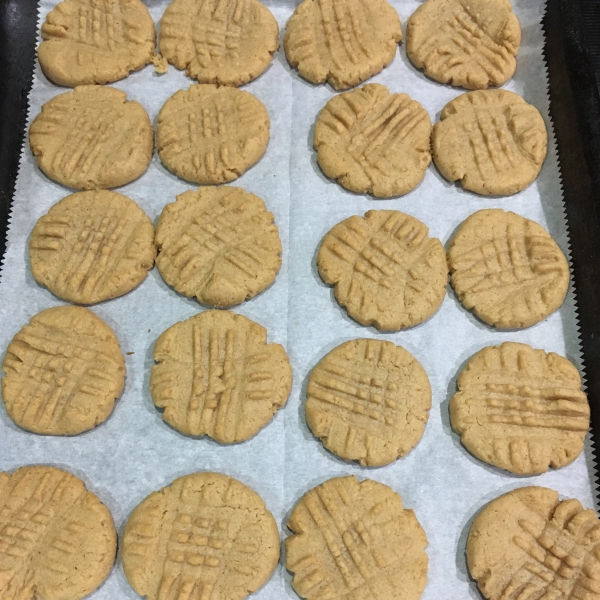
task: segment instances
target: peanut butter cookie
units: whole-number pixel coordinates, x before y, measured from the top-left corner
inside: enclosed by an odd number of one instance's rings
[[[312,371],[308,383],[305,408],[307,423],[313,432],[331,452],[345,459],[358,460],[362,466],[381,466],[390,463],[409,452],[421,440],[431,405],[431,389],[426,372],[417,360],[405,349],[390,342],[370,339],[356,339],[344,343],[327,354]]]
[[[437,311],[445,296],[448,277],[448,271],[443,244],[437,239],[428,237],[428,227],[417,219],[398,211],[370,210],[363,217],[353,216],[339,223],[326,234],[319,250],[317,264],[320,275],[326,283],[335,286],[335,297],[353,319],[364,325],[372,325],[382,331],[396,331],[419,324],[429,318]]]
[[[122,558],[125,575],[136,592],[150,600],[162,600],[168,598],[218,598],[222,600],[242,600],[262,586],[269,579],[279,560],[279,535],[276,522],[260,497],[254,490],[237,480],[218,473],[200,472],[176,479],[171,485],[151,494],[136,507],[126,524],[122,545]]]
[[[15,336],[8,347],[2,365],[5,376],[2,380],[2,396],[9,416],[19,426],[35,433],[55,435],[74,435],[94,428],[108,417],[124,386],[125,364],[116,336],[108,325],[88,309],[74,306],[62,306],[44,310],[33,317]]]
[[[402,35],[400,20],[394,8],[385,0],[304,0],[297,7],[287,24],[284,39],[285,54],[292,67],[297,68],[302,77],[313,83],[319,84],[327,81],[336,90],[347,89],[359,84],[379,72],[392,62]]]
[[[391,94],[385,86],[378,84],[368,84],[361,88],[338,95],[331,99],[320,112],[315,129],[313,145],[318,152],[318,163],[327,176],[335,179],[345,188],[358,193],[369,193],[377,197],[384,198],[406,194],[420,183],[431,160],[430,139],[432,128],[428,113],[421,105],[405,94]]]
[[[570,361],[556,354],[534,349],[526,344],[507,342],[499,346],[486,347],[471,358],[458,378],[458,391],[452,398],[449,405],[452,427],[461,437],[461,442],[475,456],[488,463],[519,475],[531,475],[546,472],[549,467],[559,468],[571,463],[582,451],[586,434],[589,428],[590,410],[586,394],[581,389],[581,379],[577,369]]]
[[[298,594],[307,600],[361,598],[376,600],[419,600],[427,582],[428,558],[426,553],[427,539],[425,533],[412,510],[403,508],[401,497],[386,485],[367,479],[360,483],[353,475],[331,479],[307,492],[293,509],[287,527],[295,534],[286,539],[286,568],[293,573],[292,585]]]
[[[512,212],[506,212],[501,209],[486,209],[474,213],[461,224],[449,245],[448,258],[452,285],[460,301],[466,309],[471,310],[483,321],[495,327],[505,329],[529,327],[543,320],[562,305],[568,289],[570,277],[569,265],[564,255],[552,237],[537,223]]]
[[[167,60],[179,69],[186,69],[186,74],[202,83],[239,86],[256,78],[266,70],[279,46],[279,31],[277,21],[267,8],[257,0],[174,0],[166,9],[161,21],[160,34],[160,51]]]
[[[247,440],[258,432],[286,402],[291,391],[292,373],[288,357],[280,344],[266,343],[267,333],[263,327],[241,315],[228,311],[208,310],[185,321],[177,323],[165,331],[157,340],[154,347],[155,364],[152,369],[150,389],[155,406],[164,409],[163,420],[184,434],[198,436],[207,435],[222,443],[233,443]]]

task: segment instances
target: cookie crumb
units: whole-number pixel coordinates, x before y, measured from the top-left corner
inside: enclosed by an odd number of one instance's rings
[[[152,58],[152,60],[156,73],[160,74],[164,74],[168,72],[168,63],[166,58],[160,54],[155,54]]]

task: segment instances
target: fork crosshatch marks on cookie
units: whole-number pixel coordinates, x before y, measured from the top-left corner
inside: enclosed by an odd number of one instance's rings
[[[523,487],[498,497],[485,506],[475,519],[469,533],[466,551],[469,570],[485,598],[492,600],[508,598],[553,598],[559,600],[575,599],[598,600],[600,593],[596,582],[600,577],[600,567],[598,539],[600,527],[596,513],[592,510],[584,510],[579,500],[571,499],[560,501],[556,491],[542,487]]]
[[[208,472],[190,475],[177,479],[169,486],[149,496],[136,507],[126,525],[123,540],[123,563],[126,576],[135,591],[151,600],[162,600],[166,598],[221,598],[225,600],[241,600],[260,587],[270,578],[279,558],[279,534],[274,518],[256,492],[239,481],[221,474]]]
[[[117,538],[112,516],[108,510],[92,492],[87,491],[83,482],[68,472],[52,467],[31,466],[18,469],[12,475],[0,472],[0,564],[2,568],[0,580],[0,597],[4,600],[18,600],[34,598],[44,598],[50,600],[69,598],[79,600],[94,591],[109,574],[116,557]]]
[[[497,328],[525,328],[540,322],[555,311],[562,305],[568,289],[570,278],[569,265],[562,251],[546,230],[537,223],[514,213],[496,209],[483,209],[469,216],[460,226],[449,244],[448,257],[451,284],[464,307],[472,311],[485,322]]]
[[[265,153],[270,137],[270,120],[266,109],[262,102],[248,92],[225,86],[220,87],[210,84],[196,84],[185,90],[180,90],[168,99],[161,109],[158,117],[157,134],[157,147],[161,160],[168,169],[187,181],[202,184],[216,184],[229,182],[237,178],[257,162]]]
[[[9,416],[19,426],[34,433],[57,435],[74,435],[91,429],[104,421],[109,415],[124,386],[125,364],[116,336],[107,324],[88,309],[74,306],[63,306],[44,310],[33,317],[15,336],[8,347],[2,365],[5,376],[2,380],[2,397]]]
[[[153,129],[148,115],[137,101],[128,101],[125,93],[112,87],[90,86],[79,86],[73,91],[57,95],[45,104],[31,125],[29,135],[31,148],[40,168],[49,178],[66,186],[78,189],[90,189],[118,187],[136,179],[146,171],[153,152]]]
[[[136,203],[121,194],[104,190],[94,190],[72,194],[62,199],[37,221],[30,236],[29,251],[32,272],[36,281],[63,299],[80,304],[92,304],[120,296],[130,291],[145,279],[154,262],[156,251],[154,243],[154,228],[150,219]]]
[[[461,437],[461,441],[468,450],[483,461],[514,473],[530,475],[545,472],[549,467],[559,468],[571,463],[581,453],[589,426],[590,410],[586,394],[581,390],[581,379],[576,367],[568,360],[556,354],[534,349],[526,344],[506,342],[499,346],[486,347],[471,358],[458,378],[458,391],[451,399],[449,405],[452,427]]]
[[[154,358],[157,364],[153,366],[150,382],[151,393],[156,407],[164,408],[163,419],[183,434],[198,436],[207,435],[223,443],[233,443],[246,440],[258,432],[287,401],[291,388],[292,374],[288,356],[280,344],[266,343],[266,329],[246,318],[228,311],[209,310],[171,327],[158,338],[154,348]]]
[[[272,284],[280,268],[282,248],[278,230],[272,213],[268,212],[262,199],[239,188],[226,186],[218,187],[209,186],[186,192],[178,196],[176,202],[165,205],[157,225],[156,242],[160,252],[156,262],[163,279],[177,291],[188,297],[196,297],[202,304],[223,308],[233,306],[253,297]]]
[[[520,25],[508,0],[428,0],[421,4],[408,20],[406,38],[406,54],[416,67],[424,70],[425,74],[440,82],[472,89],[483,89],[489,86],[501,86],[511,78],[516,68],[516,57],[521,39]]]
[[[304,0],[298,6],[286,26],[284,45],[287,58],[291,65],[298,69],[301,76],[313,83],[329,82],[335,90],[346,89],[361,83],[387,66],[393,59],[402,36],[400,20],[394,8],[385,0]]]
[[[47,16],[41,30],[43,40],[38,50],[39,62],[46,76],[56,84],[71,87],[87,84],[105,84],[124,78],[132,71],[137,70],[152,62],[155,50],[155,27],[147,8],[140,0],[62,0]]]
[[[426,372],[414,357],[400,346],[381,340],[360,339],[348,341],[337,347],[325,356],[312,371],[308,383],[305,409],[308,426],[330,451],[343,458],[359,461],[362,465],[377,466],[388,464],[409,452],[419,441],[422,436],[431,404],[431,389]]]
[[[279,45],[277,21],[266,7],[257,0],[174,0],[167,8],[161,20],[160,37],[161,54],[179,69],[186,69],[187,74],[202,83],[240,86],[258,77],[269,65]]]
[[[425,533],[412,510],[404,509],[400,496],[387,486],[368,479],[360,482],[353,476],[331,479],[307,492],[293,509],[287,524],[293,535],[286,539],[286,566],[293,574],[292,585],[299,595],[308,600],[352,598],[372,598],[376,600],[393,600],[397,598],[416,600],[420,598],[427,581],[428,558],[425,552],[427,541]]]
[[[349,315],[363,325],[372,325],[381,330],[396,331],[419,324],[433,315],[438,309],[445,297],[448,273],[444,248],[438,239],[428,237],[428,227],[417,219],[398,211],[380,211],[370,210],[363,217],[353,216],[336,225],[325,235],[318,253],[317,264],[321,276],[326,283],[335,286],[335,296],[339,303],[347,309]]]
[[[420,183],[431,160],[430,139],[432,128],[428,113],[421,105],[405,94],[391,94],[385,86],[378,84],[368,84],[359,89],[341,94],[330,100],[321,111],[316,123],[313,145],[318,152],[318,163],[326,175],[335,179],[345,188],[358,193],[368,193],[384,198],[405,194],[412,190]]]

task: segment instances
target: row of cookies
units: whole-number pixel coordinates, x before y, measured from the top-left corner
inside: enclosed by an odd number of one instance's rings
[[[162,57],[155,55],[156,33],[152,18],[141,0],[124,0],[107,4],[86,0],[63,0],[47,16],[41,32],[43,40],[38,51],[39,62],[48,78],[57,84],[71,87],[114,82],[153,62],[160,73],[165,71],[164,59],[201,83],[240,86],[254,79],[266,70],[279,46],[278,23],[268,9],[257,0],[202,1],[174,0],[165,10],[160,23],[159,47]],[[407,55],[415,66],[437,81],[472,89],[503,85],[514,74],[521,37],[520,25],[508,0],[427,0],[409,18],[407,26]],[[385,0],[376,0],[366,3],[355,0],[306,0],[299,4],[286,26],[284,46],[288,60],[307,81],[318,84],[326,81],[338,90],[358,85],[390,64],[402,39],[401,22],[394,8]]]
[[[514,194],[531,184],[539,173],[546,156],[548,139],[545,124],[538,110],[514,93],[503,90],[469,92],[448,103],[441,113],[441,120],[432,128],[429,115],[421,105],[405,94],[391,93],[381,84],[371,84],[336,96],[327,103],[318,115],[313,141],[319,165],[325,174],[351,191],[386,198],[408,193],[421,182],[432,157],[443,176],[451,182],[460,180],[464,188],[482,194]],[[145,172],[153,154],[154,136],[150,119],[139,103],[127,100],[123,92],[109,87],[79,86],[72,92],[60,94],[46,103],[30,127],[30,146],[40,168],[50,178],[64,185],[78,189],[114,188],[133,181]],[[233,181],[257,162],[265,153],[270,137],[270,120],[265,106],[251,93],[230,88],[199,84],[177,92],[167,100],[158,115],[156,143],[161,161],[171,171],[187,181],[203,184],[217,184]]]
[[[59,297],[80,304],[92,304],[126,294],[144,280],[155,261],[164,280],[178,292],[211,307],[229,308],[257,295],[273,283],[280,268],[282,247],[274,218],[260,198],[238,187],[204,187],[183,193],[164,207],[155,230],[150,220],[136,203],[115,191],[98,190],[73,193],[55,204],[34,226],[29,243],[30,264],[35,279]],[[440,240],[429,237],[426,224],[402,212],[390,210],[368,211],[364,217],[353,216],[337,224],[323,237],[316,264],[323,281],[335,287],[335,297],[355,320],[383,331],[398,331],[424,322],[438,310],[445,296],[449,270],[451,283],[461,303],[489,325],[499,328],[525,328],[539,322],[562,306],[569,284],[569,269],[567,259],[551,236],[537,223],[501,209],[480,210],[466,219],[451,239],[447,256]]]
[[[268,582],[281,558],[278,524],[260,496],[244,483],[220,473],[198,472],[180,478],[145,498],[130,514],[121,539],[121,558],[126,579],[135,591],[149,600],[203,598],[242,600]],[[404,509],[399,493],[377,481],[349,476],[330,479],[308,491],[296,504],[286,524],[292,535],[285,540],[285,566],[293,575],[291,584],[300,597],[310,599],[345,597],[420,599],[428,579],[427,536],[412,509]],[[7,600],[29,597],[79,600],[96,589],[108,577],[116,558],[117,534],[110,511],[82,481],[68,472],[52,467],[31,466],[0,474],[0,510],[3,526],[2,543],[11,559],[0,582],[0,591]],[[566,589],[578,598],[597,598],[599,521],[593,510],[585,510],[578,500],[560,500],[556,491],[541,487],[521,487],[490,501],[475,517],[465,546],[469,570],[486,598],[515,597],[563,597]]]
[[[246,317],[229,311],[207,310],[162,332],[154,345],[150,389],[154,404],[163,411],[163,420],[185,435],[208,436],[226,445],[252,438],[289,399],[293,374],[287,353],[281,345],[267,342],[267,330]],[[581,453],[590,418],[589,405],[576,367],[565,358],[522,344],[508,342],[496,347],[485,347],[471,358],[458,378],[458,391],[450,401],[451,424],[468,450],[482,461],[520,475],[533,475],[570,464]],[[90,310],[81,307],[63,306],[44,310],[36,315],[12,338],[3,361],[2,397],[9,417],[21,428],[45,435],[74,435],[91,429],[107,419],[124,387],[125,362],[113,330]],[[432,394],[428,376],[418,360],[403,348],[382,340],[353,339],[331,350],[313,369],[308,380],[305,407],[306,423],[327,449],[343,459],[359,461],[362,466],[384,466],[409,453],[422,437],[431,407]]]

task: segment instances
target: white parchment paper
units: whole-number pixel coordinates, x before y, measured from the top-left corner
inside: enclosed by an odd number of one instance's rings
[[[242,444],[224,447],[210,440],[185,437],[164,423],[152,403],[148,386],[154,340],[168,327],[203,310],[195,301],[185,299],[166,286],[155,268],[139,288],[123,297],[91,307],[115,330],[127,358],[126,389],[109,419],[93,431],[71,438],[40,436],[18,429],[0,406],[0,470],[11,470],[26,464],[47,464],[65,468],[80,476],[111,510],[120,535],[128,515],[145,496],[185,474],[200,470],[215,470],[234,476],[258,491],[279,523],[282,539],[289,534],[284,525],[294,504],[309,489],[330,477],[349,474],[376,479],[399,491],[406,507],[414,509],[429,538],[429,578],[423,600],[481,598],[465,567],[464,548],[469,527],[477,511],[495,496],[520,486],[541,485],[554,488],[566,497],[578,497],[587,508],[594,505],[591,481],[593,458],[589,446],[571,466],[536,477],[518,478],[483,464],[463,449],[449,425],[448,402],[455,390],[456,376],[470,356],[484,346],[514,340],[563,354],[580,366],[577,319],[572,288],[563,307],[542,323],[521,332],[498,332],[484,325],[460,306],[450,288],[439,312],[429,321],[409,331],[384,335],[350,320],[316,272],[315,255],[323,235],[341,219],[375,208],[398,209],[421,219],[445,245],[460,222],[479,208],[502,207],[537,221],[548,229],[568,256],[569,247],[552,125],[549,119],[546,68],[542,57],[543,33],[540,25],[545,3],[535,0],[512,0],[524,34],[515,76],[505,87],[520,94],[542,112],[550,133],[549,154],[539,179],[528,189],[510,198],[478,197],[446,182],[431,165],[421,186],[402,198],[382,201],[349,193],[321,174],[311,145],[316,114],[335,93],[329,86],[311,86],[290,69],[281,48],[267,72],[245,87],[265,103],[271,118],[271,141],[263,159],[234,183],[260,196],[275,215],[283,245],[283,265],[274,286],[235,310],[267,327],[270,340],[285,345],[292,363],[295,383],[288,403],[256,437]],[[426,368],[433,390],[433,405],[423,439],[409,455],[386,467],[369,470],[343,461],[326,451],[306,426],[303,410],[307,378],[312,368],[332,347],[355,337],[385,338],[408,349]],[[71,191],[51,181],[38,170],[28,146],[24,144],[0,285],[0,346],[2,353],[16,332],[38,311],[64,303],[34,282],[28,265],[27,242],[35,221]],[[445,104],[463,91],[432,82],[411,66],[401,45],[392,65],[371,79],[419,100],[435,122]],[[155,156],[146,174],[137,181],[117,190],[135,200],[155,221],[165,204],[193,186],[170,174]],[[161,105],[176,91],[194,83],[173,67],[161,77],[150,66],[114,85],[142,104],[154,122]],[[90,598],[104,600],[138,598],[125,580],[119,558],[109,578]],[[263,600],[297,599],[282,561],[269,582],[254,595]],[[29,122],[37,115],[43,103],[66,90],[49,83],[36,64],[30,102]],[[293,0],[266,0],[282,29],[297,3]],[[404,24],[420,3],[416,0],[392,0]],[[144,0],[157,24],[169,0]],[[42,0],[40,19],[59,1]]]

